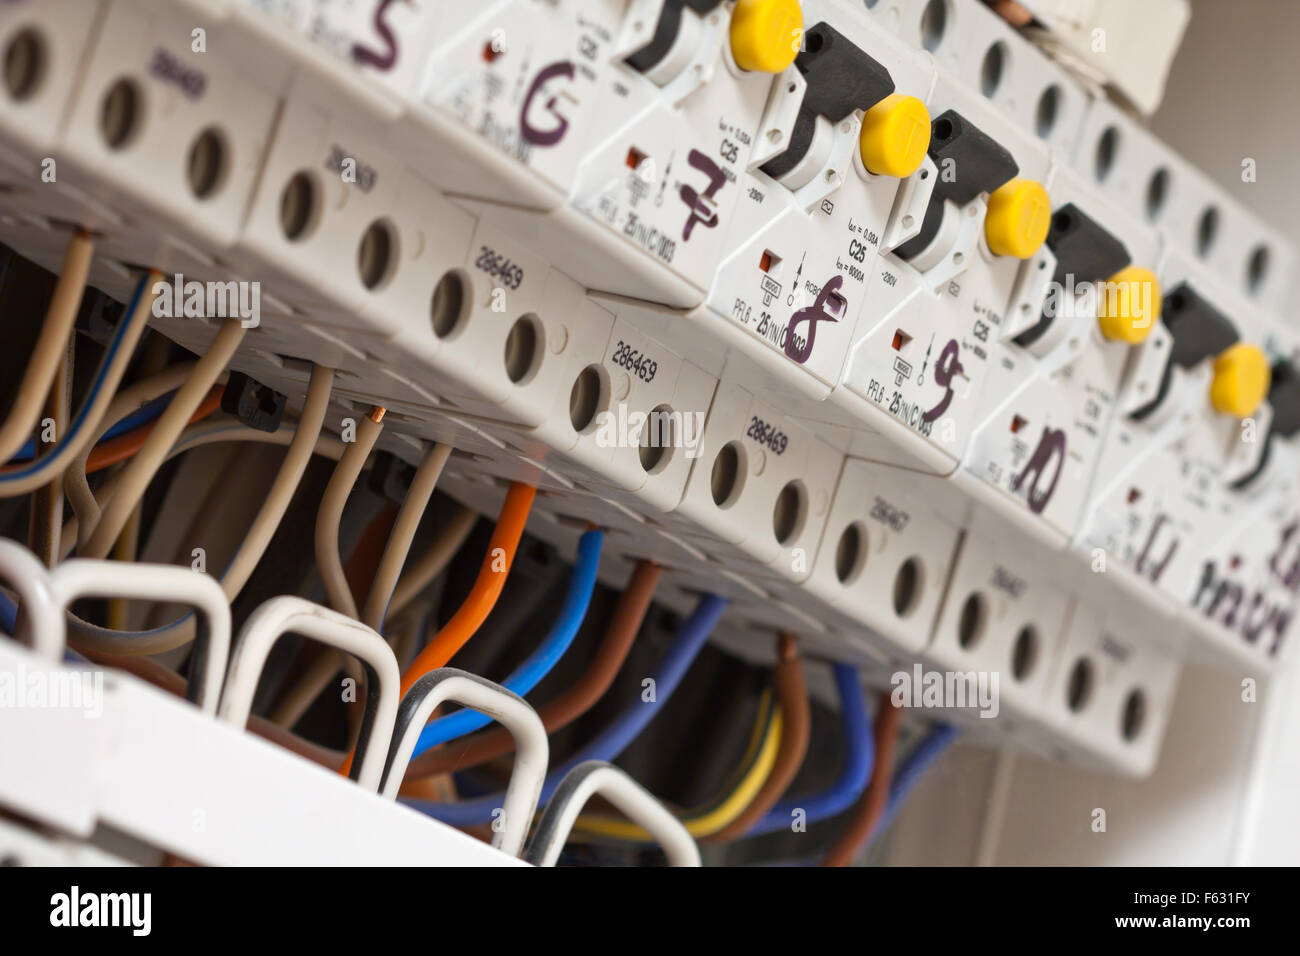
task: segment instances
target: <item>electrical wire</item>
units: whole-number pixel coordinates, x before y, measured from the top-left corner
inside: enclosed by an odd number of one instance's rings
[[[496,603],[510,569],[536,493],[535,488],[520,482],[513,482],[507,492],[479,574],[471,590],[451,619],[447,622],[420,653],[404,673],[402,683],[403,694],[425,673],[447,664],[457,651],[473,636]]]
[[[156,423],[147,423],[116,438],[93,446],[68,468],[63,477],[64,494],[68,497],[79,520],[78,529],[79,535],[76,547],[87,547],[102,514],[98,498],[90,488],[87,475],[105,469],[132,457],[140,451]],[[214,386],[190,418],[189,424],[204,420],[219,409],[224,386]],[[131,513],[138,510],[139,501]]]
[[[80,555],[89,558],[103,558],[108,554],[134,508],[143,496],[156,472],[167,458],[169,452],[233,356],[247,331],[238,319],[226,319],[204,354],[196,363],[192,374],[180,388],[161,416],[157,419],[143,445],[125,467],[115,492],[104,506],[99,520],[84,547],[78,549]]]
[[[94,242],[88,232],[79,229],[69,240],[58,279],[36,344],[27,362],[13,407],[0,425],[0,461],[8,462],[27,440],[38,423],[44,403],[67,356],[67,352],[86,287],[94,253]]]
[[[214,444],[228,443],[290,445],[294,443],[301,421],[286,421],[275,432],[268,432],[245,425],[237,419],[229,416],[214,416],[210,420],[188,427],[169,455],[169,459],[199,447]],[[338,438],[323,433],[316,441],[312,453],[337,462],[345,452],[347,445]]]
[[[382,634],[392,593],[409,553],[411,545],[452,449],[450,445],[438,442],[428,450],[417,469],[388,535],[385,547],[369,583],[368,595],[360,616],[363,623]],[[334,652],[327,652],[317,659],[286,703],[291,706],[280,708],[279,713],[286,718],[286,726],[291,726],[329,684],[340,667],[346,667],[351,662]],[[351,488],[350,484],[342,496],[344,501]],[[318,517],[318,542],[321,537]],[[352,596],[350,584],[346,592]],[[337,556],[337,548],[331,553]]]
[[[890,693],[880,694],[875,730],[876,760],[871,780],[846,827],[821,862],[823,866],[834,867],[850,865],[877,829],[879,819],[886,806],[894,770],[894,756],[902,720],[902,709],[894,704]]]
[[[352,618],[360,617],[356,602],[347,581],[339,551],[339,531],[347,500],[383,429],[384,408],[376,406],[359,422],[353,441],[348,444],[329,481],[322,498],[316,521],[314,542],[317,565],[330,607]]]
[[[423,638],[429,631],[429,625],[435,602],[434,594],[415,600],[402,614],[390,615],[388,630],[391,635],[391,643],[400,666],[404,668],[414,657]]]
[[[379,565],[399,514],[399,505],[390,501],[385,503],[365,527],[353,547],[344,566],[344,571],[350,593],[355,596],[369,593]],[[363,685],[365,674],[355,659],[346,657],[321,645],[315,645],[308,650],[309,671],[306,679],[297,683],[303,691],[300,716],[331,683],[340,670],[359,686]],[[364,712],[362,708],[350,707],[345,714],[350,734],[357,733]],[[315,689],[303,687],[304,683],[314,685]]]
[[[661,710],[673,694],[728,606],[727,599],[713,595],[703,595],[661,662],[652,684],[643,685],[648,689],[653,688],[653,699],[637,698],[598,736],[562,765],[548,774],[542,793],[540,804],[548,803],[557,787],[571,769],[588,760],[613,761],[636,738]],[[502,806],[502,794],[493,794],[485,797],[453,803],[431,803],[420,801],[408,801],[414,808],[454,826],[469,826],[490,821],[494,810]]]
[[[94,446],[87,459],[86,474],[98,472],[135,456],[144,446],[148,438],[157,425],[157,421],[145,423],[115,438],[106,440]],[[224,385],[214,385],[189,418],[187,424],[192,424],[207,418],[219,409],[224,391]]]
[[[101,425],[95,429],[94,441],[81,451],[70,464],[63,475],[64,494],[70,503],[77,520],[77,532],[76,536],[65,534],[65,557],[79,544],[85,544],[99,519],[100,503],[90,486],[87,474],[87,466],[92,447],[110,433],[116,425],[105,428]],[[125,421],[140,410],[140,406],[159,401],[162,396],[172,393],[192,374],[194,362],[183,362],[169,367],[124,388],[114,396],[104,417],[104,422]]]
[[[468,538],[479,518],[478,512],[463,506],[458,506],[454,514],[438,532],[433,542],[404,572],[397,583],[389,603],[389,616],[395,616],[404,610],[436,579],[440,576]]]
[[[334,369],[315,365],[309,380],[302,413],[293,432],[289,448],[272,484],[240,547],[221,580],[223,589],[232,601],[248,582],[264,554],[290,505],[316,449],[322,432],[335,377]]]
[[[382,634],[391,597],[419,525],[452,449],[442,442],[431,447],[420,464],[394,522],[389,520],[387,510],[381,512],[371,526],[381,523],[388,528],[387,541],[372,574],[365,575],[370,579],[366,604],[358,614],[350,578],[338,557],[338,528],[344,508],[365,461],[382,431],[383,409],[376,407],[363,422],[355,441],[337,467],[323,497],[316,524],[317,559],[331,604],[339,611],[357,616],[368,626]],[[292,727],[349,662],[336,652],[327,650],[318,655],[278,703],[272,717],[281,726]],[[368,527],[362,542],[370,536]]]
[[[538,648],[501,683],[506,689],[523,696],[530,692],[552,669],[570,647],[585,618],[596,583],[604,532],[591,528],[580,539],[570,583],[555,623]],[[421,732],[414,753],[420,754],[438,745],[472,732],[492,722],[490,718],[476,711],[465,709],[429,723]]]
[[[781,634],[778,639],[778,661],[774,671],[774,680],[783,724],[779,749],[772,768],[759,791],[745,808],[729,824],[704,838],[707,843],[722,843],[741,838],[765,815],[773,808],[793,782],[806,755],[811,729],[811,709],[797,643],[790,634]]]
[[[142,343],[137,364],[137,375],[148,378],[168,367],[171,342],[160,335],[153,335]],[[114,561],[133,562],[138,559],[143,523],[144,502],[136,506],[114,547],[112,554]],[[107,600],[105,624],[113,630],[127,630],[130,626],[130,600],[122,595],[117,595]],[[115,423],[108,426],[107,432],[117,431],[123,418],[133,417],[127,408],[119,409],[118,404],[127,388],[119,392],[106,415],[106,420]],[[73,482],[73,472],[79,472],[89,495],[89,483],[85,476],[89,456],[84,450],[64,475],[64,488]],[[109,439],[100,434],[92,448],[92,452]],[[166,401],[159,401],[155,393],[150,393],[159,405],[159,414],[165,409]],[[60,521],[62,518],[64,493],[60,495]],[[95,502],[95,521],[98,515],[98,501],[90,496]],[[139,425],[152,421],[158,416],[153,416]],[[119,430],[117,434],[126,434],[128,430]],[[135,407],[134,412],[138,415],[140,409]]]
[[[173,395],[169,392],[158,397],[142,405],[134,412],[111,425],[97,440],[107,440],[115,438],[156,419],[166,407]],[[7,464],[14,464],[30,461],[37,453],[35,440],[29,439]],[[105,416],[107,420],[113,420],[111,412]],[[118,393],[118,398],[126,390]]]
[[[437,443],[428,450],[417,469],[399,512],[373,580],[361,616],[362,621],[382,634],[394,590],[407,559],[417,531],[452,449],[448,443]]]
[[[269,433],[238,424],[233,429],[219,421],[214,427],[190,426],[165,456],[165,460],[208,441],[232,440],[235,432],[246,440],[273,441],[287,439],[290,447],[271,487],[237,551],[219,582],[229,602],[241,591],[256,568],[289,506],[312,454],[318,446],[334,378],[333,370],[317,366],[313,369],[301,418],[292,432],[284,429]],[[122,631],[98,627],[69,614],[69,635],[78,645],[112,653],[155,654],[181,646],[194,638],[195,619],[191,612],[172,623],[146,631]]]
[[[866,702],[856,669],[843,663],[836,663],[832,669],[841,707],[841,716],[846,738],[847,750],[844,765],[839,776],[831,786],[822,792],[780,802],[754,825],[749,834],[755,836],[786,829],[798,818],[809,824],[835,816],[852,806],[868,783],[874,760],[874,743]]]
[[[141,527],[142,507],[138,506],[135,510],[114,547],[112,558],[116,561],[132,562],[137,560]],[[129,601],[122,597],[115,597],[108,600],[106,612],[106,623],[109,628],[115,630],[128,630]]]
[[[642,625],[662,573],[662,568],[650,561],[641,561],[637,565],[622,594],[595,654],[582,675],[559,696],[537,708],[549,735],[565,727],[584,714],[606,693],[623,664]],[[470,768],[514,751],[513,737],[503,728],[493,728],[463,743],[457,742],[415,757],[408,769],[403,794],[410,796],[430,796],[426,791],[428,778],[453,770]]]
[[[923,775],[944,752],[954,743],[958,736],[957,728],[951,725],[937,725],[913,747],[895,772],[886,809],[870,839],[886,831]]]
[[[360,680],[362,675],[353,662],[327,647],[316,644],[304,648],[307,660],[305,667],[290,674],[286,685],[271,708],[270,717],[277,724],[287,728],[295,726],[341,670],[347,670],[350,677]],[[354,595],[369,591],[388,539],[392,532],[399,510],[396,504],[387,501],[371,519],[355,542],[344,567],[344,576],[349,594]]]
[[[443,666],[477,631],[495,605],[508,575],[536,493],[535,487],[515,481],[506,494],[489,546],[475,583],[457,611],[418,655],[402,675],[401,696],[424,674]],[[349,773],[352,760],[350,755],[341,771],[345,774]]]
[[[350,592],[355,596],[368,594],[374,582],[375,576],[400,512],[399,504],[390,500],[384,503],[365,526],[355,541],[344,565],[344,572]]]
[[[0,468],[0,499],[26,494],[61,477],[64,471],[93,437],[126,371],[135,348],[147,325],[154,299],[152,292],[147,292],[161,276],[158,272],[150,272],[139,284],[127,311],[127,317],[118,324],[92,380],[83,403],[60,441],[44,456],[25,464]]]
[[[705,808],[682,816],[681,821],[691,835],[697,839],[715,834],[731,824],[753,801],[774,767],[784,730],[781,709],[773,703],[771,691],[765,691],[761,699],[750,740],[733,782],[721,796]],[[652,842],[654,838],[643,828],[629,820],[593,814],[579,817],[577,829],[581,832],[629,842]]]
[[[29,517],[29,549],[48,567],[53,567],[60,558],[64,500],[60,482],[57,478],[32,493]],[[56,437],[61,434],[71,415],[71,394],[75,355],[75,338],[70,337],[63,358],[51,384],[45,405],[45,413]]]
[[[230,443],[253,443],[283,445],[290,445],[296,436],[294,422],[283,423],[275,432],[267,432],[247,426],[233,417],[214,416],[207,421],[189,427],[168,454],[168,460],[199,447],[211,444]],[[346,447],[344,443],[330,435],[322,435],[317,440],[313,449],[314,454],[336,461],[342,456]],[[65,540],[76,537],[78,529],[78,520],[75,515],[64,524],[63,536]],[[101,490],[110,491],[119,475],[110,474]]]

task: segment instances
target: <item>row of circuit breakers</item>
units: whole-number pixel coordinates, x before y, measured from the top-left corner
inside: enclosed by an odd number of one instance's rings
[[[1293,255],[1285,240],[975,0],[18,0],[0,6],[5,81],[0,110],[0,241],[54,270],[76,226],[98,237],[91,285],[126,302],[145,267],[185,281],[258,283],[261,302],[232,366],[301,403],[313,362],[338,369],[330,426],[385,408],[383,448],[413,462],[430,439],[456,448],[441,489],[491,516],[512,480],[540,489],[529,530],[572,552],[588,522],[609,529],[601,579],[620,587],[638,559],[665,567],[657,600],[687,610],[705,590],[731,599],[718,642],[761,659],[776,628],[799,635],[813,654],[860,663],[875,686],[912,667],[1001,673],[999,720],[954,711],[973,735],[1063,760],[1139,775],[1153,767],[1182,664],[1191,654],[1254,678],[1270,671],[1285,649],[1300,579],[1296,431],[1300,429],[1299,330],[1278,320]],[[221,320],[174,314],[153,325],[200,354]]]

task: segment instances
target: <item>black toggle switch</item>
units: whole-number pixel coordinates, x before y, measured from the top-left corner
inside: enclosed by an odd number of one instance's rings
[[[1194,367],[1206,359],[1218,355],[1239,340],[1240,336],[1231,321],[1184,282],[1168,293],[1163,300],[1161,320],[1173,336],[1173,342],[1156,397],[1151,402],[1132,413],[1131,418],[1140,422],[1151,414],[1166,397],[1172,381],[1173,365],[1186,369]]]
[[[1075,284],[1103,282],[1131,263],[1131,257],[1122,242],[1071,203],[1058,209],[1053,215],[1046,243],[1055,255],[1057,262],[1054,279],[1058,286],[1064,287],[1068,276],[1073,276]],[[1055,317],[1044,314],[1037,323],[1013,339],[1020,346],[1027,347],[1039,339],[1050,327]]]
[[[893,251],[898,257],[907,260],[922,252],[932,243],[940,228],[945,200],[950,200],[960,207],[966,205],[982,193],[991,193],[1015,177],[1019,171],[1018,164],[1006,149],[955,110],[949,110],[933,119],[929,155],[939,169],[939,175],[918,235]],[[954,170],[955,175],[947,176],[948,169]]]
[[[702,16],[721,6],[723,0],[664,0],[652,38],[647,44],[626,58],[626,62],[640,72],[646,72],[661,62],[671,49],[679,34],[683,9],[688,8]]]
[[[1162,320],[1173,336],[1174,341],[1171,353],[1171,361],[1184,368],[1191,368],[1208,358],[1216,356],[1238,341],[1240,337],[1233,323],[1224,315],[1183,282],[1163,298]]]
[[[1046,243],[1057,258],[1056,281],[1063,283],[1068,275],[1073,275],[1076,283],[1097,283],[1109,278],[1131,263],[1131,257],[1121,241],[1070,202],[1054,212]]]
[[[1273,412],[1273,416],[1258,466],[1249,474],[1240,479],[1232,485],[1233,490],[1241,490],[1251,484],[1265,469],[1272,453],[1275,438],[1290,438],[1300,431],[1300,373],[1290,361],[1282,360],[1272,365],[1268,400]]]
[[[804,49],[796,56],[795,65],[805,79],[807,84],[788,148],[762,166],[763,171],[774,178],[779,178],[795,168],[805,157],[812,144],[818,115],[838,124],[858,109],[867,110],[894,92],[895,86],[889,70],[825,22],[820,22],[804,33]]]
[[[1300,373],[1291,362],[1283,360],[1277,362],[1272,366],[1268,400],[1273,412],[1271,431],[1288,439],[1300,431]]]

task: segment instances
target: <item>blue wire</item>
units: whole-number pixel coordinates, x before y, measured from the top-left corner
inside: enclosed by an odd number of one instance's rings
[[[797,811],[802,811],[806,822],[813,823],[835,816],[850,808],[858,799],[870,779],[874,764],[874,737],[866,699],[856,669],[846,664],[836,663],[833,668],[835,681],[841,704],[841,716],[846,736],[847,752],[844,766],[838,778],[828,789],[816,794],[782,801],[757,822],[746,836],[756,836],[790,828]]]
[[[948,748],[958,735],[956,728],[949,725],[938,725],[919,741],[899,765],[894,776],[886,809],[868,839],[874,844],[876,837],[886,831],[920,778],[933,762]],[[794,867],[815,866],[820,861],[815,858],[799,858],[786,860],[778,860],[755,864],[764,867]]]
[[[139,283],[124,316],[116,328],[81,406],[62,439],[49,454],[26,465],[8,472],[0,473],[0,484],[14,482],[50,469],[56,460],[67,455],[78,433],[89,426],[88,414],[104,387],[109,370],[133,327],[132,319],[149,280],[147,274]]]
[[[590,529],[582,535],[569,587],[558,617],[550,632],[538,647],[503,683],[507,689],[522,696],[530,692],[552,669],[569,648],[586,616],[596,581],[604,532]],[[421,733],[412,756],[418,756],[436,745],[455,739],[487,725],[493,721],[488,716],[467,708],[429,723]]]
[[[166,408],[175,394],[174,390],[141,406],[138,410],[123,418],[108,429],[101,438],[100,442],[109,441],[135,428],[156,420]],[[16,463],[30,460],[36,456],[35,440],[30,439],[15,455],[10,463]]]
[[[920,779],[937,758],[942,755],[958,736],[957,728],[951,725],[937,725],[917,743],[899,765],[895,772],[886,809],[871,836],[872,840],[887,830],[893,820]]]
[[[594,740],[564,764],[547,775],[542,791],[540,805],[548,803],[560,782],[572,768],[587,760],[612,761],[630,744],[658,713],[674,692],[729,604],[727,599],[712,595],[704,595],[662,661],[654,682],[654,701],[639,700],[628,707]],[[410,800],[405,802],[416,809],[453,826],[470,826],[490,821],[494,812],[503,805],[504,794],[499,793],[483,798],[452,803],[442,803]]]
[[[12,637],[16,631],[17,613],[17,605],[0,590],[0,630]]]

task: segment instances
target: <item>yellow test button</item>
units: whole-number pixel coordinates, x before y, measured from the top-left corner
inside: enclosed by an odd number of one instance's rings
[[[1138,266],[1128,266],[1118,272],[1104,283],[1097,296],[1097,317],[1101,333],[1106,339],[1136,345],[1144,341],[1159,318],[1162,302],[1160,284],[1152,271]]]
[[[985,237],[990,250],[998,255],[1026,259],[1032,257],[1046,240],[1051,220],[1050,202],[1046,189],[1037,181],[1015,178],[1006,183],[990,195],[985,223]]]
[[[874,174],[902,178],[910,176],[922,163],[930,142],[931,124],[927,108],[919,98],[894,92],[865,112],[862,122],[860,137],[860,153],[865,168]]]
[[[801,45],[803,20],[799,0],[739,0],[733,12],[730,25],[730,46],[735,61],[743,70],[779,74],[793,63]]]
[[[1210,402],[1218,412],[1244,418],[1250,415],[1257,409],[1268,393],[1271,375],[1270,367],[1265,353],[1258,347],[1243,343],[1237,343],[1223,352],[1215,359],[1213,379],[1210,390]]]

